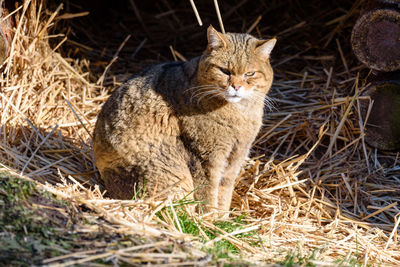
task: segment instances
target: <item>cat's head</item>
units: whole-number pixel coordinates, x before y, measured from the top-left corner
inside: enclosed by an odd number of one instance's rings
[[[231,103],[237,103],[245,99],[252,101],[264,101],[264,98],[272,83],[273,76],[273,72],[269,62],[270,54],[276,42],[276,39],[262,40],[256,38],[248,34],[228,33],[224,34],[217,31],[211,26],[207,30],[208,43],[207,48],[200,59],[198,71],[198,81],[201,86],[199,90],[205,93],[199,93],[199,96],[203,95],[222,98]]]

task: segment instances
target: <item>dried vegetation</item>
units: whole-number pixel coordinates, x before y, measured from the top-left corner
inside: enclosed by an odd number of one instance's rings
[[[360,114],[359,100],[366,86],[367,69],[355,60],[349,47],[350,32],[361,6],[362,1],[270,1],[220,1],[219,6],[226,31],[250,32],[259,37],[277,36],[279,41],[273,57],[276,78],[270,96],[275,108],[266,111],[262,130],[254,145],[252,155],[237,182],[233,200],[231,220],[212,222],[185,209],[192,203],[150,202],[141,200],[121,201],[107,198],[98,182],[90,144],[92,130],[98,112],[111,91],[128,77],[147,64],[165,60],[183,60],[199,54],[205,46],[205,29],[199,27],[190,2],[159,1],[151,4],[144,1],[121,1],[112,8],[89,1],[66,1],[59,6],[51,1],[25,0],[14,12],[16,24],[10,57],[2,67],[0,82],[0,167],[23,179],[33,179],[37,185],[72,205],[56,207],[65,217],[63,226],[70,231],[88,235],[106,233],[113,238],[92,240],[84,246],[73,246],[59,251],[59,256],[43,257],[43,264],[58,265],[114,263],[174,265],[181,264],[213,264],[222,257],[255,263],[276,262],[323,265],[400,265],[399,225],[400,221],[400,171],[397,153],[378,151],[364,143],[365,124]],[[220,25],[212,1],[190,1],[195,5],[204,24]],[[81,244],[82,236],[78,235],[72,241]]]

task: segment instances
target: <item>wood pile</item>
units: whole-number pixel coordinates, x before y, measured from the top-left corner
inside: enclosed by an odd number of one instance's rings
[[[354,25],[351,38],[351,42],[354,53],[360,61],[373,70],[370,79],[372,80],[370,88],[363,94],[370,97],[370,101],[362,101],[363,118],[367,118],[366,140],[370,145],[383,150],[399,150],[400,148],[400,109],[400,89],[399,85],[400,81],[400,10],[399,1],[393,0],[372,0],[367,2],[363,9],[362,14]]]

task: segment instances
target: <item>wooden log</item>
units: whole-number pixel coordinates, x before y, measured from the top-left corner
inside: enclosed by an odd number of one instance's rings
[[[360,99],[360,108],[363,121],[367,120],[365,130],[365,141],[371,146],[383,150],[390,150],[388,151],[400,150],[400,80],[396,80],[383,82],[378,82],[372,85],[364,92],[363,96],[369,96],[371,100],[365,99]],[[372,102],[372,107],[368,119],[367,117],[368,109]]]
[[[394,71],[400,69],[400,11],[388,8],[370,10],[360,17],[353,28],[351,39],[351,42],[353,50],[358,59],[372,69],[380,71]]]

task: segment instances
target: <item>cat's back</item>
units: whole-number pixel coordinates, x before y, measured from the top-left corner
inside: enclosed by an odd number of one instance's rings
[[[178,121],[171,106],[171,100],[174,94],[173,90],[182,90],[179,88],[185,85],[185,78],[181,75],[182,67],[182,63],[164,63],[149,67],[134,76],[114,91],[102,108],[98,116],[94,132],[93,144],[96,161],[101,165],[103,161],[107,162],[123,155],[146,151],[150,152],[160,144],[167,142],[176,142],[176,137],[179,136],[179,126]]]
[[[97,119],[101,121],[104,120],[114,121],[114,123],[130,120],[144,113],[148,113],[152,107],[156,107],[163,104],[163,100],[160,94],[156,92],[155,87],[163,69],[163,64],[157,64],[149,67],[132,77],[126,82],[117,88],[115,90],[111,95],[102,108]]]
[[[170,103],[174,93],[172,90],[178,90],[185,83],[184,79],[179,73],[182,63],[163,63],[148,67],[131,78],[115,90],[106,102],[99,113],[96,125],[95,135],[103,134],[110,137],[133,134],[130,131],[134,129],[135,134],[142,134],[146,133],[151,134],[168,131],[172,134],[175,130],[174,115]]]

